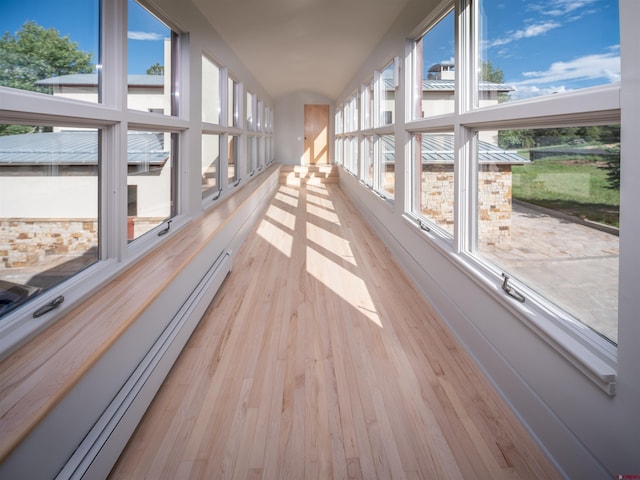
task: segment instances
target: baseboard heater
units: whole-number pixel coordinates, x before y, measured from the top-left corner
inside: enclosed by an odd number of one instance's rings
[[[231,252],[225,251],[207,272],[133,373],[59,473],[56,479],[101,479],[106,478],[160,387],[163,381],[227,275],[231,270]]]

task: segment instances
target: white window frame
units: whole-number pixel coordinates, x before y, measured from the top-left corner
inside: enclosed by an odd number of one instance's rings
[[[423,238],[457,260],[463,270],[551,345],[571,363],[609,395],[615,394],[617,348],[595,332],[580,327],[565,313],[515,279],[511,280],[513,286],[526,295],[527,303],[522,304],[506,296],[501,287],[503,280],[498,270],[487,261],[474,254],[474,240],[477,229],[477,200],[476,163],[473,157],[475,132],[484,129],[513,128],[526,128],[619,123],[621,118],[620,84],[604,85],[556,95],[505,103],[490,107],[475,108],[477,78],[473,75],[476,59],[474,42],[469,32],[477,32],[477,28],[471,28],[473,19],[477,18],[477,3],[470,0],[460,0],[456,13],[456,107],[452,114],[410,120],[415,94],[416,62],[415,55],[409,55],[405,66],[414,73],[405,81],[405,87],[412,93],[406,103],[409,113],[405,127],[407,134],[453,130],[455,138],[455,199],[454,242],[438,233],[438,228],[427,228]],[[458,2],[448,1],[442,3],[417,31],[413,38],[418,39]],[[409,221],[436,227],[432,222],[414,213],[412,205],[407,205],[405,216]],[[623,232],[621,236],[621,259],[624,245]],[[415,178],[410,181],[413,196]],[[621,204],[626,195],[621,190]],[[416,52],[413,44],[407,48]]]
[[[127,109],[127,88],[121,84],[127,73],[126,56],[119,54],[127,49],[127,0],[102,1],[101,45],[102,81],[102,103],[85,102],[4,87],[0,87],[0,102],[3,106],[3,118],[12,123],[62,124],[82,127],[87,125],[101,129],[101,166],[99,194],[99,261],[93,265],[48,290],[3,317],[0,323],[0,358],[4,358],[25,342],[66,314],[80,301],[95,291],[118,272],[122,271],[151,249],[170,238],[174,232],[187,223],[187,192],[186,177],[177,174],[173,200],[175,215],[152,230],[128,244],[127,237],[127,164],[119,160],[127,157],[127,130],[175,132],[181,137],[186,134],[190,123],[180,115],[183,109],[177,108],[171,116]],[[175,60],[171,70],[174,79],[179,78],[179,82],[172,82],[172,95],[175,100],[180,92],[173,92],[174,85],[187,85],[189,77],[188,64],[188,35],[178,33],[172,55]],[[65,300],[60,306],[35,320],[32,313],[59,296],[64,296]],[[178,28],[156,11],[143,5],[174,32],[179,32]],[[185,157],[185,141],[179,141],[178,160],[175,170],[180,171],[180,159]],[[166,235],[156,235],[170,226]]]

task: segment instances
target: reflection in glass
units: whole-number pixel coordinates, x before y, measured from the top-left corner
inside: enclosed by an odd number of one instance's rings
[[[220,68],[207,58],[203,56],[202,61],[202,118],[203,122],[219,124],[220,122]]]
[[[129,198],[128,210],[129,214],[128,223],[128,240],[132,241],[161,224],[173,216],[173,176],[172,145],[175,134],[163,132],[129,131],[128,136],[128,169],[127,184],[132,194]]]
[[[171,30],[134,0],[128,0],[128,41],[127,45],[128,63],[128,109],[172,115],[171,97],[171,72],[172,34]]]
[[[419,91],[415,93],[414,119],[450,113],[454,112],[455,105],[454,96],[455,92],[454,29],[454,12],[451,11],[424,34],[416,43],[416,56]]]
[[[381,156],[379,164],[379,183],[378,190],[385,192],[387,197],[393,197],[395,192],[395,139],[394,135],[382,135],[379,140],[380,146],[380,154]]]
[[[392,61],[381,73],[382,94],[381,103],[380,101],[381,108],[380,125],[389,125],[394,123],[395,119],[395,91],[394,68],[394,64]]]
[[[220,179],[220,135],[206,134],[202,134],[202,151],[201,174],[201,193],[203,199],[209,196],[214,195],[221,190]]]
[[[367,185],[373,187],[374,163],[374,145],[373,138],[371,135],[367,135],[362,138],[361,177],[362,181]]]
[[[228,182],[230,186],[232,184],[238,180],[237,164],[238,164],[238,135],[228,135],[227,162],[227,168]]]

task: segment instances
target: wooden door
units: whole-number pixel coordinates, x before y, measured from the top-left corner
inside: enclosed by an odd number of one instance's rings
[[[304,104],[304,153],[303,160],[304,164],[329,164],[329,105],[324,105]]]

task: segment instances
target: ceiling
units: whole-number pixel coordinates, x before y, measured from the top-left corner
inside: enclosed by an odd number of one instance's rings
[[[275,98],[296,91],[319,93],[331,99],[336,99],[356,73],[357,69],[371,53],[406,4],[408,0],[192,0],[222,38],[265,88]]]

